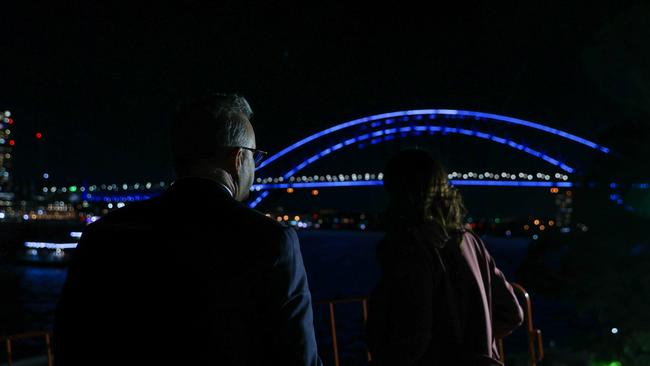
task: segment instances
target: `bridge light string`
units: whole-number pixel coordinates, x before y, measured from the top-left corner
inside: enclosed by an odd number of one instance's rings
[[[394,118],[402,117],[402,121],[408,121],[410,116],[415,116],[415,120],[422,120],[424,115],[428,115],[430,120],[439,115],[444,116],[452,116],[469,117],[478,120],[483,119],[527,127],[535,129],[561,137],[579,143],[606,154],[610,152],[609,148],[597,144],[591,141],[558,129],[553,128],[542,124],[511,117],[489,113],[471,111],[447,109],[425,109],[423,110],[413,110],[394,112],[375,115],[353,120],[339,124],[309,136],[289,146],[266,159],[257,169],[261,169],[290,152],[302,146],[323,136],[351,127],[358,125],[376,121],[385,120],[386,125],[394,123]],[[370,127],[376,127],[382,124],[374,122]]]
[[[540,158],[549,163],[556,166],[569,173],[573,173],[575,169],[560,161],[529,147],[511,140],[474,130],[453,128],[437,126],[424,126],[419,125],[403,127],[398,129],[394,128],[368,133],[352,138],[348,139],[341,143],[338,143],[305,160],[287,172],[282,177],[286,179],[292,176],[309,165],[332,152],[359,142],[364,141],[374,136],[383,136],[395,134],[396,132],[406,133],[410,131],[423,132],[440,132],[444,134],[453,133],[476,137],[492,141],[517,149],[535,157]],[[263,199],[256,199],[248,205],[253,208],[255,208]],[[371,143],[378,143],[382,140],[376,141],[372,139]]]
[[[267,195],[271,189],[305,188],[311,189],[318,188],[347,187],[382,186],[383,180],[370,180],[368,181],[349,181],[327,182],[310,182],[288,183],[257,184],[252,187],[251,191],[264,191],[260,197],[266,193]],[[571,188],[575,185],[571,182],[557,182],[535,181],[521,181],[469,180],[450,180],[450,184],[454,186],[478,186],[501,187],[531,187],[550,188],[554,187],[565,188]],[[253,202],[256,206],[259,202]]]
[[[547,155],[517,142],[492,135],[483,133],[477,134],[477,131],[473,130],[443,127],[437,126],[413,126],[411,127],[405,127],[398,129],[388,129],[369,134],[365,134],[346,140],[342,143],[338,143],[305,160],[284,174],[282,178],[286,179],[292,176],[309,165],[332,152],[351,145],[368,139],[379,132],[384,136],[399,132],[406,133],[411,131],[424,132],[440,132],[444,134],[455,133],[485,139],[499,143],[524,152],[535,157],[540,158],[549,163],[556,166],[569,173],[573,173],[575,169],[562,162]]]

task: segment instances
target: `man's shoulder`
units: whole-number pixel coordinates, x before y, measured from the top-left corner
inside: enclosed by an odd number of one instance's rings
[[[285,236],[290,229],[285,225],[258,211],[241,204],[240,204],[233,210],[233,214],[237,216],[241,223],[245,226],[250,228],[250,234],[263,236],[270,235],[273,237]]]

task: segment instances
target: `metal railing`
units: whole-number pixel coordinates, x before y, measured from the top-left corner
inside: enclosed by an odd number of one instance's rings
[[[524,310],[525,316],[524,321],[528,335],[529,357],[530,365],[535,366],[544,359],[544,351],[542,339],[542,332],[534,327],[532,315],[532,303],[529,293],[520,285],[512,283],[513,288],[524,300]],[[327,305],[329,312],[329,325],[331,334],[333,355],[335,366],[340,366],[337,332],[335,313],[335,304],[341,304],[360,303],[363,318],[364,328],[367,321],[368,313],[368,297],[353,298],[326,300],[313,302],[315,306]],[[8,366],[13,366],[13,353],[12,345],[14,341],[19,340],[43,337],[46,345],[48,366],[52,366],[52,353],[51,342],[52,332],[32,332],[8,336],[0,337],[0,342],[4,341],[6,346]],[[503,339],[498,339],[497,344],[502,362],[505,358],[504,354]],[[372,356],[366,347],[366,357],[368,361],[372,361]]]
[[[529,293],[520,285],[515,283],[511,283],[516,292],[524,299],[524,321],[528,335],[529,357],[530,365],[535,366],[544,359],[544,350],[542,340],[542,334],[541,330],[534,328],[532,316],[532,303]],[[352,298],[330,300],[316,301],[313,305],[327,305],[329,308],[329,323],[332,341],[332,349],[335,366],[340,366],[340,362],[336,329],[336,325],[334,304],[357,303],[361,303],[364,326],[366,325],[368,311],[367,307],[368,301],[368,297],[358,297]],[[502,362],[505,358],[503,340],[498,338],[497,343]],[[368,361],[372,361],[372,356],[366,347],[366,356]]]
[[[46,347],[47,357],[47,362],[48,366],[52,366],[52,349],[51,344],[52,332],[47,331],[31,332],[23,333],[15,335],[5,336],[0,337],[0,342],[5,342],[5,344],[7,355],[7,366],[13,366],[13,343],[18,340],[21,340],[37,338],[44,338]]]

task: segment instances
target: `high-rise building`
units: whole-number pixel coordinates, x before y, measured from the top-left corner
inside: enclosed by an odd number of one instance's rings
[[[12,130],[14,125],[14,121],[10,111],[0,112],[0,206],[10,206],[14,196],[11,183],[12,181],[12,157],[15,141],[12,137]]]

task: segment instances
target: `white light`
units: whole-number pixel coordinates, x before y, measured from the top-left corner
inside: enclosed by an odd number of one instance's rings
[[[140,186],[139,183],[135,183],[134,185],[134,189],[137,189],[135,190],[139,189]]]
[[[619,331],[618,328],[612,328],[611,331],[612,334],[618,334]]]
[[[0,219],[5,219],[6,216],[4,212],[0,212]]]
[[[378,176],[378,180],[383,180],[384,176],[384,175],[383,173],[379,173]]]
[[[44,193],[48,193],[48,191],[49,191],[47,187],[45,187],[42,189]]]
[[[536,233],[534,236],[533,234],[533,239],[535,240],[539,239],[539,237]]]
[[[467,174],[463,174],[462,177],[464,179],[468,179],[468,175]]]
[[[65,187],[64,187],[60,190],[64,193],[68,192],[67,191],[67,188]]]
[[[128,185],[127,184],[123,184],[122,186],[123,190],[127,190],[128,189]]]
[[[145,189],[150,189],[152,185],[149,181],[148,183],[146,183],[145,187],[147,188]],[[258,183],[262,181],[260,180],[262,179],[258,178]]]
[[[65,249],[73,249],[77,247],[77,243],[59,243],[37,242],[26,242],[25,241],[24,246],[28,248],[39,249],[44,249],[42,248],[51,249],[58,249],[56,250]]]
[[[25,214],[24,216],[23,214],[23,220],[29,220],[29,215]]]
[[[528,175],[527,179],[528,177],[528,180],[533,180],[533,176],[532,175]]]
[[[11,116],[11,112],[7,110],[7,111],[4,112],[4,116],[8,118],[9,117]]]
[[[82,232],[70,232],[70,236],[74,238],[81,238],[82,234]]]
[[[48,173],[44,173],[43,176],[44,179],[49,179],[49,174]]]
[[[118,202],[120,203],[117,203],[117,208],[121,208],[125,206],[126,205],[122,202]]]
[[[86,190],[86,188],[84,187],[80,187],[80,191],[83,192],[87,191]]]
[[[107,207],[110,209],[114,208],[113,207],[113,204],[112,203],[108,203]]]
[[[44,210],[40,209],[37,211],[38,216],[39,215],[43,215],[44,214]]]

